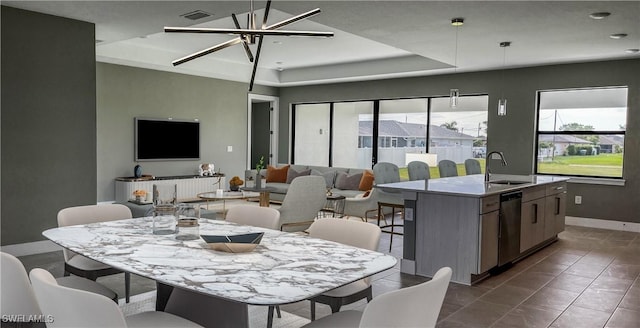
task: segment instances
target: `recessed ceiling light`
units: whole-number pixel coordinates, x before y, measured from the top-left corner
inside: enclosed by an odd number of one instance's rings
[[[639,53],[640,51],[640,49],[633,48],[631,49],[626,49],[625,52],[628,53],[632,54]]]
[[[611,15],[609,12],[594,12],[596,13],[591,13],[589,16],[590,18],[598,20],[603,19]]]
[[[451,20],[451,25],[454,26],[460,26],[464,25],[464,18],[454,18],[452,19]]]
[[[201,10],[198,10],[180,15],[182,17],[192,20],[197,20],[208,17],[212,16],[213,15],[209,13]]]
[[[613,39],[621,39],[627,37],[627,34],[625,33],[619,33],[615,34],[611,34],[609,37]]]
[[[278,65],[282,65],[284,63],[281,61],[276,61],[277,66]]]
[[[278,45],[282,44],[282,41],[276,40],[275,41],[274,39],[273,44],[277,44]]]
[[[281,72],[284,70],[282,67],[277,67],[277,70]]]

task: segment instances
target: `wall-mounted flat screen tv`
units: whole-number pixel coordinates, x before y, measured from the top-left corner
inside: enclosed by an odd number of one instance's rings
[[[200,160],[200,125],[198,121],[192,120],[161,119],[149,118],[135,118],[135,161],[189,160]]]

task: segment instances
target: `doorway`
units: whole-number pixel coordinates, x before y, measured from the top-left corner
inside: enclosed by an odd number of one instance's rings
[[[275,166],[278,162],[277,150],[278,138],[278,110],[279,102],[277,97],[251,94],[248,94],[248,135],[247,158],[246,169],[254,169],[261,157],[264,156],[265,168],[267,164]]]

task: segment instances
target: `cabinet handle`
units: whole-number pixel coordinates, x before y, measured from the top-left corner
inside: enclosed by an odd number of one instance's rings
[[[558,215],[560,214],[560,203],[561,205],[560,201],[561,201],[560,197],[557,197],[555,198],[556,202],[555,214]]]
[[[558,187],[556,187],[555,190],[562,190],[565,188],[562,186]]]
[[[486,202],[485,207],[490,207],[494,206],[498,204],[498,202],[495,202],[491,203],[487,203]]]
[[[532,204],[533,208],[532,224],[537,224],[538,206],[538,204],[534,204],[536,203]]]

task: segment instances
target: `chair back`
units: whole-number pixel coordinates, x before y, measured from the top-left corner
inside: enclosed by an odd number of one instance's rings
[[[481,167],[479,161],[475,159],[466,159],[464,165],[465,163],[465,167],[466,175],[479,174],[481,174]]]
[[[279,225],[282,230],[286,230],[281,226],[284,224],[288,225],[286,231],[301,231],[306,229],[317,216],[318,212],[323,208],[326,202],[326,180],[321,176],[301,176],[294,179],[291,183],[279,210],[280,214],[280,221]],[[310,222],[306,226],[304,222]],[[299,222],[301,225],[294,225]]]
[[[120,204],[106,204],[102,205],[91,205],[71,207],[60,210],[57,215],[58,226],[61,227],[75,225],[87,224],[101,222],[132,218],[131,210],[127,206]],[[77,254],[63,248],[63,254],[66,262],[67,261]]]
[[[374,298],[366,307],[363,313],[360,323],[360,327],[435,327],[449,283],[452,272],[451,268],[447,267],[443,267],[437,271],[432,280],[412,287],[405,288],[380,295]]]
[[[41,311],[38,304],[26,271],[22,263],[14,256],[0,251],[0,307],[2,316],[9,315],[22,315],[27,316],[40,315]]]
[[[226,213],[226,220],[231,222],[270,229],[279,230],[279,226],[280,212],[273,208],[256,206],[246,205],[241,205],[230,208]]]
[[[377,162],[373,167],[374,176],[375,184],[378,185],[388,183],[400,182],[400,177],[399,170],[398,166],[392,163],[386,162]]]
[[[381,234],[381,229],[376,225],[370,223],[334,218],[324,218],[316,221],[309,227],[308,232],[311,237],[323,239],[370,250],[377,250]]]
[[[458,176],[456,163],[450,160],[441,160],[438,164],[439,171],[440,177],[453,177]]]
[[[104,296],[89,292],[60,286],[49,272],[40,268],[36,268],[31,271],[29,275],[31,279],[36,298],[44,316],[50,315],[54,320],[46,324],[48,328],[65,327],[127,327],[124,317],[120,309],[116,303]]]
[[[428,164],[420,161],[413,161],[407,164],[407,168],[408,170],[409,180],[413,181],[418,180],[426,180],[430,179],[430,169]]]

